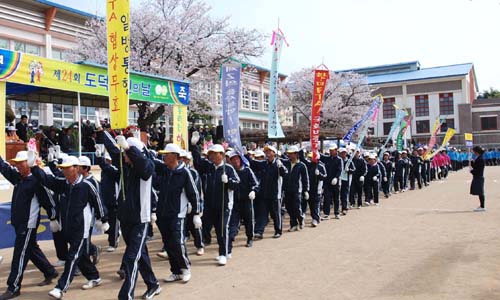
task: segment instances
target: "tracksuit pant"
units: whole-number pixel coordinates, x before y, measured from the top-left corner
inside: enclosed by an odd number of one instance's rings
[[[125,272],[125,278],[118,295],[118,300],[125,300],[134,299],[134,292],[139,271],[148,289],[151,289],[158,286],[158,282],[153,272],[146,244],[146,240],[150,223],[145,223],[129,224],[121,223],[122,233],[123,238],[126,244],[125,252],[122,261],[122,265],[121,269]]]
[[[75,233],[75,235],[70,238],[66,237],[66,242],[69,243],[69,248],[67,257],[65,264],[63,273],[59,279],[56,288],[58,288],[65,292],[67,291],[75,275],[76,267],[78,267],[84,277],[88,280],[94,280],[100,278],[99,273],[94,264],[92,264],[87,251],[88,247],[88,238],[83,238],[83,232],[79,233]]]
[[[36,228],[16,228],[16,236],[10,274],[7,280],[8,290],[14,293],[20,290],[24,271],[29,260],[31,260],[36,267],[43,273],[45,278],[50,277],[56,273],[56,271],[37,244],[36,235],[37,231]]]
[[[255,228],[254,232],[262,235],[268,222],[268,217],[270,213],[274,223],[274,229],[275,233],[282,234],[282,225],[283,223],[281,211],[282,204],[282,200],[271,197],[262,197],[257,197],[254,204],[256,209],[255,208],[256,221]]]
[[[332,185],[328,183],[328,185],[324,190],[324,197],[323,212],[325,216],[326,216],[330,215],[331,205],[333,201],[334,210],[334,214],[338,216],[339,212],[340,200],[339,202],[340,194],[339,185],[332,186]]]
[[[342,180],[341,182],[340,189],[340,202],[342,210],[343,211],[347,211],[348,209],[348,204],[347,206],[349,194],[349,181],[346,181]]]
[[[422,188],[422,179],[420,170],[419,168],[415,170],[413,170],[411,171],[410,176],[410,187],[412,190],[415,189],[415,180],[417,180],[419,190],[420,189]]]
[[[366,199],[369,200],[373,200],[375,204],[376,203],[379,203],[379,185],[378,181],[367,181],[369,182],[365,182],[366,195]]]
[[[162,233],[162,237],[166,236],[165,245],[164,245],[168,255],[171,268],[170,269],[173,274],[182,274],[182,269],[190,270],[190,263],[187,252],[185,241],[186,219],[175,216],[163,216],[157,219],[157,224],[159,229]]]
[[[194,225],[193,220],[194,213],[188,214],[188,215],[186,219],[187,227],[187,232],[192,236],[194,241],[194,245],[197,249],[204,248],[204,246],[202,238],[202,228],[196,229]]]
[[[310,191],[310,197],[308,200],[302,199],[301,207],[302,217],[303,218],[305,218],[305,214],[306,212],[308,204],[309,206],[311,217],[312,219],[318,221],[316,222],[320,222],[320,214],[319,216],[320,210],[320,196],[317,191]]]
[[[394,190],[397,192],[404,189],[404,178],[403,174],[396,174],[394,180]]]
[[[387,179],[387,181],[382,180],[381,184],[382,190],[385,196],[388,196],[390,193],[390,189],[391,179],[392,181],[391,176],[388,176]]]
[[[358,207],[362,206],[363,183],[358,179],[353,179],[351,183],[351,184],[349,192],[349,200],[351,205],[354,206],[355,204],[355,195],[357,195],[357,203]]]
[[[292,227],[297,226],[302,223],[303,219],[302,211],[301,206],[301,198],[299,193],[289,192],[285,192],[285,206],[290,217],[290,226]]]
[[[207,212],[212,222],[213,226],[215,227],[215,231],[219,248],[219,256],[226,256],[231,253],[232,245],[231,239],[229,237],[229,221],[231,217],[232,213],[232,209],[228,209],[228,208],[223,211],[217,208],[211,208],[204,211],[204,217]]]
[[[245,233],[248,241],[252,240],[254,235],[255,222],[255,218],[253,206],[253,200],[246,199],[233,208],[230,221],[229,230],[229,235],[230,239],[234,242],[236,236],[238,235],[242,219],[245,227]]]
[[[52,232],[53,238],[53,240],[56,252],[56,255],[59,260],[63,261],[67,260],[68,250],[68,245],[64,237],[62,232],[54,232],[53,234]]]
[[[117,208],[112,207],[108,209],[108,222],[110,227],[108,231],[106,232],[108,236],[108,245],[112,247],[117,248],[118,247],[118,243],[120,228],[120,223],[117,218]]]

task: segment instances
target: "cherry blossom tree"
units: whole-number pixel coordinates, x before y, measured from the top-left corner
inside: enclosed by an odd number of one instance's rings
[[[322,129],[331,129],[338,133],[346,132],[354,123],[358,121],[367,110],[371,103],[371,90],[368,84],[365,76],[351,72],[336,73],[331,70],[330,78],[327,82],[321,112],[321,121],[320,125]],[[300,119],[307,123],[303,125],[311,126],[310,125],[313,85],[314,79],[314,68],[305,68],[292,74],[280,87],[282,91],[280,101],[278,100],[279,110],[283,111],[287,109],[292,108],[294,112],[300,114]]]
[[[218,81],[219,66],[230,58],[247,61],[252,58],[261,56],[265,48],[263,44],[264,35],[254,29],[232,28],[229,24],[229,17],[217,18],[210,15],[211,7],[201,0],[142,0],[141,4],[131,8],[131,51],[130,68],[136,71],[190,81],[195,90],[199,81]],[[79,38],[77,46],[72,50],[70,59],[75,61],[82,60],[103,64],[107,63],[106,21],[101,19],[93,19],[88,21],[87,25],[92,35]],[[192,93],[200,96],[191,98],[189,109],[191,116],[212,114],[211,108],[215,106],[215,99],[206,93]],[[141,129],[155,121],[164,111],[165,107],[161,105],[152,105],[141,102],[137,104],[139,108]]]

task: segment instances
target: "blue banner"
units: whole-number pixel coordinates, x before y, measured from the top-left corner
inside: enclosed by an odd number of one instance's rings
[[[243,149],[241,143],[239,123],[239,113],[241,77],[241,66],[222,65],[222,81],[221,85],[222,91],[223,128],[223,132],[225,140],[232,148],[239,152],[244,164],[249,166],[249,163],[243,155]]]
[[[388,134],[388,136],[385,142],[381,148],[379,155],[379,160],[383,160],[383,155],[386,149],[386,147],[388,142],[392,137],[395,132],[399,125],[400,127],[401,122],[407,114],[406,111],[397,108],[396,113],[396,117],[392,125]]]
[[[269,103],[268,136],[270,138],[284,138],[284,134],[280,124],[279,119],[277,108],[278,84],[279,80],[278,69],[281,52],[284,40],[284,36],[279,32],[275,32],[273,36],[273,47],[272,64],[270,74],[270,86]]]
[[[346,143],[350,142],[350,141],[352,137],[358,130],[373,114],[377,108],[381,103],[381,97],[377,96],[372,103],[369,109],[363,116],[361,120],[356,123],[355,124],[346,134],[343,139]]]

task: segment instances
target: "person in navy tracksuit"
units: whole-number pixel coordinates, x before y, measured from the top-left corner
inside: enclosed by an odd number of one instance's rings
[[[68,156],[60,166],[63,170],[65,178],[57,177],[47,174],[40,168],[29,162],[33,174],[44,186],[61,195],[60,200],[60,206],[61,226],[64,238],[69,245],[68,254],[64,270],[55,288],[49,292],[50,296],[59,299],[63,298],[63,293],[67,291],[73,279],[77,265],[84,276],[90,281],[81,287],[84,289],[90,289],[101,284],[102,281],[97,270],[90,260],[89,255],[86,250],[87,246],[92,215],[91,210],[92,206],[95,210],[96,217],[99,222],[95,224],[99,228],[104,228],[108,226],[105,219],[105,213],[102,206],[99,203],[96,195],[92,189],[92,184],[86,180],[79,173],[79,159],[73,156]]]
[[[334,144],[329,148],[330,156],[322,155],[320,157],[320,161],[324,163],[327,173],[327,177],[325,178],[323,186],[324,190],[323,217],[321,217],[325,220],[329,219],[331,209],[332,201],[334,208],[334,214],[337,219],[340,212],[340,177],[342,169],[342,161],[337,152],[337,146],[338,145]],[[343,203],[342,207],[342,211],[347,211],[347,203]]]
[[[299,159],[299,149],[295,146],[291,146],[287,151],[289,159],[283,161],[289,172],[284,178],[283,188],[285,193],[285,205],[290,217],[290,232],[296,231],[303,228],[305,224],[301,207],[302,199],[309,200],[309,178],[307,168]]]
[[[340,200],[342,209],[341,214],[346,216],[348,209],[348,203],[350,188],[354,171],[356,170],[355,164],[349,159],[346,148],[339,148],[339,155],[342,161],[341,168],[342,168],[341,172],[340,185]],[[342,178],[342,172],[344,172],[346,177]],[[338,214],[334,218],[339,219]]]
[[[185,282],[189,281],[191,277],[190,264],[185,243],[186,218],[190,206],[193,213],[193,222],[197,228],[201,228],[200,206],[200,196],[193,177],[190,171],[182,161],[178,161],[181,150],[179,146],[174,144],[167,144],[164,150],[160,151],[159,154],[163,154],[163,163],[158,160],[154,160],[156,173],[160,184],[159,197],[157,211],[157,223],[158,227],[165,239],[165,250],[167,251],[172,273],[165,281],[170,282],[181,280]]]
[[[385,168],[386,172],[386,177],[383,179],[382,184],[382,190],[385,196],[385,198],[388,198],[391,194],[390,188],[391,186],[393,175],[393,163],[390,159],[390,153],[386,151],[383,155],[383,161],[381,162]]]
[[[124,183],[119,192],[118,207],[118,219],[121,225],[122,235],[126,245],[125,252],[123,256],[121,269],[124,280],[118,295],[118,299],[123,300],[133,299],[137,278],[139,270],[148,289],[143,295],[143,299],[150,299],[161,293],[161,288],[152,269],[146,242],[150,223],[155,221],[156,215],[152,212],[153,200],[152,189],[154,169],[154,164],[141,141],[136,138],[130,137],[126,139],[121,135],[117,136],[116,141],[123,151],[123,156],[110,134],[105,131],[98,134],[104,135],[103,140],[105,147],[112,159],[113,165],[121,171]]]
[[[252,169],[242,163],[242,159],[239,153],[233,150],[229,155],[230,161],[232,165],[235,169],[241,182],[238,184],[237,191],[235,191],[235,199],[233,208],[233,212],[231,216],[229,233],[231,241],[234,241],[239,231],[240,225],[243,219],[247,240],[246,247],[252,247],[253,241],[255,221],[253,201],[254,201],[259,189],[259,183]],[[232,251],[232,243],[230,243],[231,248],[229,250],[230,254]]]
[[[352,161],[355,167],[355,171],[353,173],[351,185],[350,184],[349,198],[351,206],[353,206],[357,203],[357,207],[358,209],[362,207],[362,200],[363,186],[365,178],[366,172],[367,172],[366,163],[364,159],[360,157],[360,153],[357,149],[354,154]],[[357,195],[357,201],[355,201],[355,195]]]
[[[36,233],[40,220],[40,211],[41,207],[45,208],[53,226],[58,224],[56,220],[56,205],[51,197],[50,192],[46,190],[32,174],[27,163],[27,151],[20,151],[13,160],[15,167],[6,162],[0,156],[0,171],[5,178],[15,187],[12,195],[11,214],[11,224],[14,228],[16,237],[14,247],[14,252],[11,266],[11,270],[7,280],[8,289],[0,297],[3,300],[14,298],[20,296],[21,285],[24,271],[29,259],[44,274],[45,280],[40,283],[39,286],[50,284],[52,280],[58,276],[57,272],[49,262],[37,243]]]
[[[312,153],[309,153],[307,160],[303,155],[303,151],[299,152],[300,161],[306,165],[310,181],[309,200],[302,199],[301,207],[303,218],[305,218],[305,214],[308,206],[309,205],[310,212],[312,220],[311,226],[316,227],[320,222],[320,193],[323,188],[323,183],[327,176],[327,172],[324,163],[320,160],[316,163],[312,162]],[[319,158],[319,152],[317,157]]]
[[[240,180],[235,170],[230,164],[226,164],[224,160],[224,148],[219,144],[214,145],[209,148],[208,155],[209,159],[202,158],[196,145],[199,140],[199,135],[195,131],[191,140],[191,150],[193,157],[194,166],[202,176],[206,174],[206,189],[204,195],[204,204],[203,223],[208,225],[208,227],[203,227],[203,232],[214,226],[219,247],[219,255],[217,259],[219,265],[226,265],[229,254],[229,245],[230,241],[228,232],[229,222],[232,212],[234,201],[234,193]]]
[[[250,166],[255,173],[260,175],[260,190],[259,195],[255,201],[255,206],[256,222],[254,230],[254,239],[262,239],[264,230],[268,223],[268,216],[270,214],[274,224],[274,234],[273,238],[279,238],[282,234],[282,227],[283,223],[281,211],[282,205],[282,184],[283,178],[288,172],[288,171],[279,158],[277,158],[277,149],[272,146],[267,146],[264,148],[267,158],[266,160],[254,160],[249,158]]]
[[[377,207],[379,203],[379,183],[384,177],[384,173],[381,169],[381,166],[377,162],[376,155],[372,153],[368,156],[367,172],[365,184],[366,196],[366,202],[371,205],[372,199]]]

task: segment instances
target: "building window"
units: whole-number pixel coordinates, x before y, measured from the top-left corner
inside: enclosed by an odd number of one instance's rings
[[[430,131],[430,129],[429,120],[424,120],[420,121],[416,121],[416,132],[419,133],[429,133]]]
[[[243,90],[242,101],[242,108],[245,109],[249,110],[250,108],[250,91],[248,90]]]
[[[80,107],[80,118],[84,120],[90,120],[93,122],[95,119],[96,113],[95,115],[96,109],[95,107]]]
[[[129,124],[137,124],[137,120],[139,116],[139,113],[136,111],[129,110],[129,115],[128,120]]]
[[[395,118],[396,114],[396,110],[394,106],[395,102],[395,98],[384,98],[383,109],[383,117],[384,119],[388,119]]]
[[[481,121],[481,130],[496,130],[498,129],[497,124],[497,116],[482,116],[480,117]]]
[[[61,61],[65,61],[67,60],[67,56],[64,50],[58,49],[53,48],[52,51],[52,59],[61,60]]]
[[[35,55],[40,56],[40,47],[36,45],[20,42],[15,41],[15,51],[18,51]]]
[[[29,121],[34,120],[38,120],[39,118],[39,103],[35,102],[21,101],[15,101],[15,110],[16,118],[20,119],[22,115],[27,115],[29,119]]]
[[[251,109],[254,110],[258,111],[259,109],[259,93],[255,91],[252,91],[251,94]]]
[[[442,132],[446,132],[448,128],[455,128],[454,122],[454,118],[449,118],[451,119],[445,119],[444,123],[441,126],[440,131]]]
[[[1,38],[0,39],[0,48],[6,49],[9,50],[9,40]]]
[[[383,133],[384,135],[388,135],[392,126],[392,122],[385,122],[387,123],[383,123]]]
[[[69,105],[58,104],[54,104],[53,107],[53,121],[54,125],[65,126],[67,126],[73,123],[74,119],[73,106]]]
[[[440,93],[439,95],[439,99],[440,115],[453,115],[454,113],[453,94],[454,93]]]
[[[265,93],[263,99],[263,110],[264,112],[268,112],[269,110],[269,94]]]
[[[428,95],[419,95],[415,96],[415,107],[416,117],[427,116],[429,116],[429,110]]]
[[[242,125],[243,129],[251,129],[252,125],[251,126],[251,122],[242,122]]]
[[[261,126],[260,125],[262,124],[258,123],[252,123],[252,129],[260,129]]]

